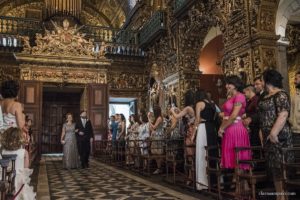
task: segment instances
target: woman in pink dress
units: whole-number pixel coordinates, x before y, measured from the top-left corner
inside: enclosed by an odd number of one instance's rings
[[[223,120],[218,132],[219,136],[222,137],[222,144],[221,167],[228,169],[236,169],[235,148],[238,147],[250,147],[250,144],[248,132],[246,128],[242,122],[242,116],[245,112],[246,104],[246,98],[241,92],[243,88],[243,83],[239,77],[233,75],[226,77],[226,85],[227,93],[230,97],[223,105],[222,110],[223,108],[224,115]],[[240,160],[246,160],[251,159],[251,151],[241,151],[238,156]],[[249,169],[249,165],[242,165],[241,170]]]

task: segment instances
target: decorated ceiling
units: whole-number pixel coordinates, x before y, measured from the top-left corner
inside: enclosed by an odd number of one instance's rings
[[[81,21],[84,24],[98,26],[106,26],[116,28],[120,28],[125,21],[136,1],[137,0],[82,0],[82,4]],[[45,6],[45,0],[0,0],[0,16],[8,16],[26,18],[42,18],[42,11]]]

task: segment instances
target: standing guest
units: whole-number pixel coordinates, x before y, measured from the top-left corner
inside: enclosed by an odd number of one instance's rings
[[[283,78],[280,73],[275,70],[266,70],[263,74],[263,78],[268,94],[264,98],[260,99],[259,103],[259,107],[260,127],[262,131],[266,156],[267,165],[272,175],[276,191],[276,192],[280,193],[284,192],[283,182],[282,177],[282,167],[281,163],[283,159],[283,155],[282,148],[287,148],[292,147],[292,135],[290,126],[287,120],[290,112],[290,100],[288,94],[283,90],[283,86],[282,82]],[[290,151],[286,156],[287,162],[291,162],[293,159],[293,155]],[[284,195],[279,195],[275,198],[278,200],[285,200]]]
[[[117,139],[118,141],[123,143],[125,142],[126,130],[126,120],[124,115],[122,114],[119,115],[118,128],[118,132]]]
[[[123,156],[125,153],[125,147],[126,127],[126,120],[124,115],[123,114],[119,114],[118,129],[117,141],[118,143],[118,158],[123,161],[123,160],[127,159]]]
[[[194,93],[192,90],[188,90],[185,94],[185,105],[184,109],[180,111],[178,108],[173,107],[170,111],[172,115],[173,116],[177,119],[181,119],[182,118],[184,128],[183,129],[185,137],[185,151],[186,157],[188,162],[192,163],[194,159],[195,155],[195,148],[193,147],[195,144],[195,128],[194,124],[195,120],[195,115],[194,106],[195,100]],[[192,170],[191,168],[188,172],[188,180],[185,184],[189,185],[193,182],[191,181],[193,178]],[[175,112],[178,111],[180,112]]]
[[[19,84],[18,82],[13,80],[8,80],[10,81],[4,81],[1,86],[1,94],[3,99],[0,102],[0,106],[1,108],[3,121],[0,128],[0,133],[11,127],[18,127],[23,130],[25,129],[25,116],[23,112],[23,107],[21,103],[17,101],[18,94],[19,90]],[[25,150],[25,157],[26,167],[29,167],[29,155],[27,150]]]
[[[244,93],[246,97],[247,101],[246,108],[246,112],[244,116],[243,117],[243,122],[246,127],[249,127],[250,139],[251,146],[260,146],[262,145],[259,134],[259,121],[257,113],[258,99],[259,97],[256,95],[254,86],[253,85],[249,85],[244,88]]]
[[[19,90],[19,83],[13,80],[9,80],[11,81],[4,81],[1,86],[1,94],[3,98],[0,102],[1,109],[3,114],[3,123],[1,128],[0,126],[0,131],[2,132],[11,127],[18,127],[22,129],[25,125],[25,119],[23,115],[23,109],[21,103],[17,102],[17,98]]]
[[[29,151],[29,147],[31,140],[32,130],[31,128],[32,124],[32,120],[28,117],[30,116],[25,116],[25,125],[23,129],[24,138],[25,140],[25,148],[28,152]]]
[[[82,168],[88,168],[89,166],[89,159],[91,148],[91,142],[93,142],[94,137],[93,128],[91,122],[87,117],[87,113],[84,109],[80,114],[80,119],[76,124],[75,130],[76,134],[78,151],[80,156],[81,164]]]
[[[298,71],[295,76],[294,83],[296,88],[296,92],[294,96],[292,96],[291,101],[291,107],[290,120],[292,127],[293,138],[294,144],[300,145],[300,71]]]
[[[154,118],[153,124],[151,121],[151,117],[152,117],[150,112],[148,113],[148,117],[149,125],[151,133],[151,153],[154,155],[159,155],[163,154],[163,141],[162,143],[163,137],[163,119],[161,111],[161,108],[158,106],[154,106],[153,110]],[[162,172],[161,169],[162,160],[163,159],[160,158],[156,159],[157,169],[152,173],[155,174],[159,174]]]
[[[221,167],[230,170],[236,169],[237,165],[236,166],[235,147],[250,147],[249,135],[247,130],[244,126],[242,122],[242,117],[245,113],[246,103],[246,97],[242,94],[243,86],[243,81],[237,76],[233,75],[226,77],[226,83],[227,95],[231,96],[229,97],[223,105],[222,108],[224,115],[223,120],[218,132],[219,136],[222,137],[222,144]],[[238,154],[239,160],[247,160],[251,159],[251,151],[242,151]],[[241,165],[241,170],[245,170],[249,169],[249,165]]]
[[[25,126],[28,131],[29,141],[30,142],[32,142],[33,141],[32,136],[32,120],[27,114],[25,117]]]
[[[131,114],[129,117],[129,126],[127,128],[127,134],[129,129],[130,131],[132,124],[133,126],[134,122],[133,116],[135,115]]]
[[[140,121],[138,117],[138,115],[134,115],[134,114],[130,116],[129,120],[131,124],[129,128],[128,129],[126,139],[129,152],[132,155],[134,152],[135,148],[135,144],[138,137],[138,129],[140,125]],[[134,164],[134,162],[133,157],[129,155],[128,157],[127,155],[126,162],[128,164]]]
[[[63,144],[63,168],[66,169],[75,169],[80,167],[80,164],[78,150],[75,132],[75,123],[73,123],[73,117],[71,113],[67,113],[66,116],[66,121],[63,125],[61,139],[61,144]]]
[[[118,126],[118,121],[117,123],[116,118],[113,114],[110,118],[110,129],[112,136],[112,141],[114,145],[115,143],[117,138]]]
[[[146,156],[144,155],[148,155],[149,151],[148,150],[148,140],[150,136],[150,132],[148,118],[146,113],[145,112],[141,112],[140,117],[141,124],[138,129],[138,132],[139,146],[141,150],[141,155]],[[143,167],[145,171],[147,165],[147,161],[145,158],[144,160]]]
[[[197,186],[196,184],[198,190],[206,189],[208,185],[208,181],[206,173],[207,163],[205,161],[206,153],[205,146],[217,146],[218,139],[216,127],[214,120],[216,113],[216,107],[214,103],[208,100],[205,90],[198,90],[195,95],[196,107],[196,117],[195,126],[197,127],[196,148],[196,176]],[[211,184],[216,183],[216,177],[211,177]],[[217,152],[210,151],[211,156],[217,157]],[[211,166],[215,163],[210,163]]]
[[[265,89],[264,81],[263,83],[262,77],[256,77],[254,80],[254,85],[256,94],[259,98],[263,98],[263,97],[265,94],[264,87]]]

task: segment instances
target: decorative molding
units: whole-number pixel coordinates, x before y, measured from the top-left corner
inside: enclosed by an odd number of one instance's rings
[[[71,83],[78,83],[82,84],[93,83],[99,83],[103,84],[107,83],[107,71],[103,69],[78,68],[62,67],[58,68],[57,66],[45,66],[41,67],[38,65],[24,64],[20,64],[21,72],[20,74],[21,80],[33,80],[45,82],[53,82],[66,84]]]

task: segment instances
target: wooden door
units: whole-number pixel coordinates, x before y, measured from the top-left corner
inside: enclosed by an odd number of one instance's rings
[[[32,135],[31,137],[32,141],[32,145],[29,152],[31,161],[35,159],[38,154],[38,157],[41,153],[41,128],[42,100],[42,83],[37,81],[21,81],[20,84],[20,93],[19,97],[20,102],[24,104],[24,110],[25,114],[29,116],[32,120]]]
[[[108,110],[108,92],[107,85],[105,84],[89,84],[88,87],[88,96],[89,100],[88,107],[88,115],[92,123],[94,131],[95,139],[96,140],[103,140],[107,139],[107,130]]]
[[[44,92],[43,111],[42,125],[43,129],[41,135],[42,133],[42,153],[50,154],[57,153],[62,153],[62,148],[63,146],[60,141],[61,139],[62,127],[65,122],[66,118],[66,114],[69,113],[73,114],[74,120],[75,122],[77,117],[78,118],[80,110],[79,99],[80,101],[80,93],[68,93],[48,92]]]

